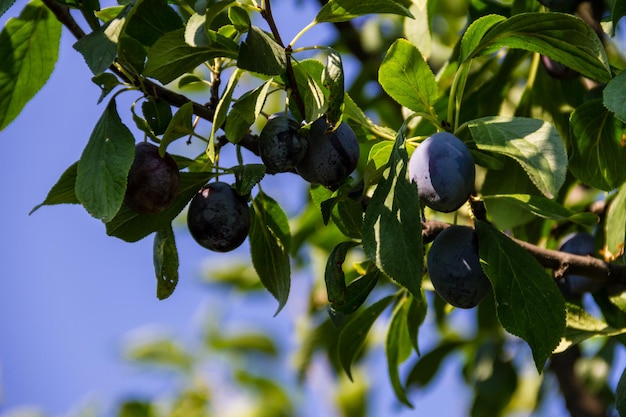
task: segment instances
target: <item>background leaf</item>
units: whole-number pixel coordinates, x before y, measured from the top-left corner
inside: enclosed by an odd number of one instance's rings
[[[135,142],[132,133],[122,122],[117,112],[115,101],[111,100],[101,117],[96,124],[87,144],[82,153],[77,167],[76,190],[76,196],[91,215],[106,222],[112,219],[121,207],[125,194],[128,174],[134,158]]]
[[[178,272],[179,262],[174,233],[170,224],[170,226],[160,230],[155,235],[153,247],[153,260],[157,282],[157,299],[162,300],[168,298],[173,292],[178,282],[179,277]]]
[[[181,18],[172,7],[169,6],[167,0],[138,0],[134,5],[126,18],[123,30],[124,35],[128,36],[136,40],[146,47],[151,47],[161,37],[170,32],[183,28],[183,23]]]
[[[378,76],[379,82],[383,88],[395,101],[416,112],[433,113],[432,109],[438,97],[438,88],[434,74],[418,49],[409,42],[403,39],[399,39],[390,46],[380,67]]]
[[[251,225],[249,235],[252,263],[261,281],[271,294],[275,297],[279,304],[278,308],[275,314],[279,313],[286,303],[289,295],[291,274],[289,257],[290,237],[289,226],[287,217],[278,203],[263,193],[259,193],[255,198],[252,206]]]
[[[606,239],[604,251],[606,257],[614,259],[624,252],[626,236],[626,184],[623,184],[618,190],[614,198],[611,202],[606,213],[605,228]]]
[[[550,123],[537,119],[514,117],[493,116],[474,120],[468,123],[469,129],[476,144],[479,149],[506,155],[514,159],[522,166],[538,189],[547,197],[552,198],[559,190],[564,183],[567,170],[567,155],[561,137],[557,131]]]
[[[403,403],[412,408],[413,406],[407,397],[406,390],[401,384],[398,366],[408,358],[412,350],[412,346],[409,340],[409,334],[406,325],[411,300],[408,296],[400,299],[393,312],[386,339],[385,350],[387,357],[388,372],[391,382],[392,387],[397,398]]]
[[[0,34],[0,131],[18,116],[26,104],[43,86],[51,75],[58,57],[59,45],[61,33],[61,24],[40,0],[28,2],[18,18],[9,19]]]
[[[502,325],[508,332],[525,340],[531,348],[537,370],[541,373],[548,358],[558,345],[565,330],[565,305],[563,297],[552,277],[548,275],[534,257],[497,229],[486,223],[479,221],[475,224],[479,242],[479,252],[482,268],[492,284],[495,297],[498,317]]]
[[[602,190],[609,191],[621,185],[626,179],[626,172],[623,163],[626,159],[626,148],[623,144],[622,139],[623,135],[626,131],[624,124],[615,119],[612,113],[605,108],[599,98],[583,104],[572,113],[570,120],[573,136],[570,144],[571,150],[569,164],[572,174],[582,182],[586,184]]]

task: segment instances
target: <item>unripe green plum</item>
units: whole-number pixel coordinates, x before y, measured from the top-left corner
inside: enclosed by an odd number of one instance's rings
[[[323,185],[327,187],[334,188],[341,184],[356,168],[360,154],[358,139],[349,125],[344,122],[340,123],[336,130],[332,132],[327,132],[328,126],[324,115],[311,125],[307,140],[307,148],[304,157],[296,166],[296,170],[300,176],[310,183]]]
[[[128,174],[125,201],[126,205],[134,211],[140,214],[156,214],[168,208],[175,198],[179,190],[180,176],[178,166],[172,157],[166,152],[163,158],[159,154],[159,147],[147,142],[141,142],[135,146],[135,158]]]
[[[588,233],[573,233],[566,236],[560,243],[558,250],[568,253],[585,256],[585,255],[592,256],[595,254],[595,240],[594,236]],[[581,295],[587,292],[594,292],[602,288],[603,284],[601,281],[594,280],[585,276],[573,274],[565,274],[561,283],[561,287],[566,294],[577,295]]]
[[[201,246],[212,251],[221,252],[228,252],[240,246],[244,241],[248,234],[250,226],[250,214],[246,200],[238,194],[227,184],[223,182],[213,182],[203,187],[192,199],[189,206],[187,218],[187,224],[191,235]]]
[[[435,238],[427,255],[427,267],[429,276],[436,291],[446,302],[456,307],[468,309],[477,306],[490,291],[491,285],[480,265],[478,251],[478,241],[475,231],[470,227],[453,225],[445,229]]]
[[[301,161],[306,151],[307,143],[306,139],[298,135],[300,124],[293,118],[281,113],[277,113],[269,117],[259,136],[259,150],[260,156],[266,168],[266,172],[271,174],[290,171]]]
[[[416,149],[411,156],[408,167],[409,179],[417,185],[420,200],[428,207],[441,212],[451,212],[460,208],[468,199],[473,190],[475,177],[475,168],[472,155],[464,143],[458,137],[446,132],[439,132],[424,140]]]

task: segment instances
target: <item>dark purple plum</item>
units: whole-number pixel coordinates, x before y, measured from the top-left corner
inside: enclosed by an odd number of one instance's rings
[[[595,240],[594,236],[588,233],[573,233],[566,236],[560,243],[558,250],[568,253],[585,256],[594,256],[595,252]],[[567,294],[576,295],[581,295],[587,292],[594,292],[602,288],[603,283],[581,275],[571,274],[565,274],[561,282],[561,286]]]
[[[460,208],[468,199],[473,190],[475,177],[475,168],[472,156],[465,144],[455,136],[446,132],[439,132],[424,140],[416,149],[411,156],[408,167],[409,179],[417,184],[419,197],[426,206],[441,212],[451,212]]]
[[[234,191],[229,184],[217,181],[209,184],[200,189],[190,202],[187,217],[188,228],[193,238],[203,247],[212,251],[221,252],[228,252],[240,246],[247,237],[250,226],[250,217],[249,210],[246,200]]]
[[[266,167],[266,171],[271,174],[290,171],[295,169],[296,164],[302,160],[306,151],[307,143],[306,138],[298,136],[298,131],[301,125],[293,118],[281,113],[277,113],[269,117],[266,124],[261,131],[259,138],[259,151],[261,159]]]
[[[573,79],[579,76],[578,72],[566,66],[561,63],[550,58],[546,56],[542,55],[541,60],[543,66],[548,74],[552,77],[559,80],[568,80]]]
[[[135,157],[128,175],[125,202],[128,207],[140,214],[156,214],[168,208],[175,198],[179,190],[180,176],[178,167],[174,159],[166,152],[163,158],[159,154],[159,148],[153,144],[146,142],[136,144],[135,151]]]
[[[455,307],[467,309],[477,306],[490,291],[491,285],[480,265],[478,251],[478,240],[475,232],[471,227],[453,225],[445,229],[435,238],[427,255],[427,269],[432,283],[437,293],[447,302]]]
[[[336,188],[353,172],[357,165],[360,154],[358,139],[349,125],[342,121],[334,132],[327,132],[328,126],[324,115],[311,125],[307,140],[307,148],[303,158],[296,166],[296,170],[300,176],[310,183],[323,185],[330,188]]]

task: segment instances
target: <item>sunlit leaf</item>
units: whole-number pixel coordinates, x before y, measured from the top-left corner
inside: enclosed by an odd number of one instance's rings
[[[315,19],[316,22],[338,22],[347,21],[357,17],[369,14],[374,14],[387,13],[410,17],[413,17],[407,8],[395,1],[389,0],[370,0],[366,1],[358,0],[331,0],[319,11]]]

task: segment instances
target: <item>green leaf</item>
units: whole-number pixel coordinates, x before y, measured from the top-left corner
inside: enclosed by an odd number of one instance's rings
[[[7,21],[0,35],[0,132],[18,116],[26,104],[43,86],[51,75],[58,57],[59,44],[61,33],[61,25],[50,10],[39,0],[34,0],[26,5],[18,18],[12,18]]]
[[[190,46],[185,42],[184,35],[184,29],[180,29],[167,33],[156,41],[148,53],[148,59],[144,72],[146,76],[153,77],[165,84],[169,83],[185,73],[193,71],[199,65],[208,60],[213,58],[222,57],[234,59],[237,58],[237,44],[227,38],[220,35],[216,35],[216,41],[208,47],[196,47]]]
[[[225,134],[230,143],[237,143],[249,132],[250,128],[260,114],[268,94],[269,89],[271,85],[271,81],[267,81],[253,90],[247,92],[243,95],[232,105],[231,109],[226,118],[224,129]]]
[[[126,18],[123,30],[124,35],[128,36],[138,41],[145,47],[152,47],[158,39],[169,33],[183,28],[183,23],[181,18],[172,7],[169,6],[167,0],[138,0],[134,5]]]
[[[472,53],[479,47],[481,41],[485,35],[492,27],[507,19],[503,16],[497,15],[486,15],[476,20],[468,27],[461,40],[461,47],[459,59],[462,62],[469,58]]]
[[[613,2],[612,19],[612,36],[616,35],[615,34],[615,30],[619,21],[620,21],[622,17],[626,16],[626,3],[617,0]],[[619,412],[623,415],[626,415],[626,413]]]
[[[1,0],[0,3],[0,16],[2,16],[15,2],[15,0]]]
[[[211,335],[209,339],[209,344],[211,348],[224,351],[231,353],[238,352],[246,354],[261,353],[270,356],[278,356],[278,350],[272,338],[266,334],[254,332],[249,332],[233,335],[222,335],[220,331],[215,334]]]
[[[168,298],[173,292],[178,282],[179,277],[178,274],[179,261],[174,234],[171,225],[170,226],[160,230],[155,235],[153,249],[153,260],[157,282],[157,299],[162,300]]]
[[[609,82],[603,90],[603,96],[604,106],[609,110],[613,112],[617,118],[626,124],[626,71],[623,71]]]
[[[365,253],[376,265],[379,269],[398,283],[406,288],[415,296],[419,296],[423,271],[423,245],[421,237],[422,231],[420,216],[420,203],[416,185],[409,182],[407,175],[408,154],[406,149],[405,134],[406,125],[410,117],[402,127],[398,135],[386,169],[367,207],[363,224],[363,246]]]
[[[124,19],[126,12],[122,15],[109,21],[92,32],[77,41],[73,46],[84,58],[91,71],[96,75],[103,73],[106,70],[114,63],[118,50],[118,40],[125,21]]]
[[[177,342],[165,337],[160,337],[154,340],[145,340],[145,336],[137,342],[132,344],[125,353],[127,359],[134,362],[160,366],[165,366],[180,370],[186,370],[190,369],[193,360],[190,353],[187,352],[184,347]]]
[[[76,196],[91,215],[106,222],[112,219],[120,208],[124,199],[128,174],[134,158],[135,142],[132,133],[122,122],[117,112],[115,101],[111,100],[101,117],[98,121],[78,162],[76,184]]]
[[[494,116],[474,120],[468,123],[469,129],[476,144],[479,149],[509,156],[519,163],[539,190],[548,198],[555,196],[565,181],[567,170],[567,155],[561,138],[557,130],[549,123],[542,120],[517,117],[506,117]]]
[[[407,318],[410,301],[409,297],[403,297],[395,307],[393,312],[386,339],[385,348],[388,368],[388,372],[394,392],[399,400],[406,405],[413,408],[413,406],[407,397],[406,390],[401,384],[398,366],[408,358],[411,352],[411,343],[409,339],[409,334],[406,325]]]
[[[101,88],[102,92],[96,104],[100,104],[105,97],[118,86],[121,85],[118,78],[114,75],[110,73],[102,73],[92,78],[92,81]]]
[[[285,71],[287,59],[284,48],[279,45],[272,37],[256,26],[251,26],[245,40],[241,45],[237,61],[237,66],[241,69],[265,75],[280,75]]]
[[[408,308],[406,323],[409,335],[410,341],[418,355],[420,354],[419,344],[418,342],[419,330],[426,317],[428,305],[425,296],[424,291],[422,288],[419,298],[412,296],[410,298],[410,304]]]
[[[308,121],[315,121],[325,113],[327,109],[326,105],[327,103],[325,92],[321,89],[321,78],[324,70],[324,66],[321,62],[311,59],[293,63],[293,68],[298,90],[299,91],[304,103],[306,114],[302,115],[302,119]],[[290,107],[293,113],[299,115],[299,112],[292,100],[290,103]]]
[[[626,368],[625,368],[619,380],[618,384],[616,388],[615,399],[615,406],[620,416],[626,416]],[[620,2],[616,1],[616,5]]]
[[[385,91],[395,100],[402,105],[416,112],[429,114],[434,112],[433,107],[438,97],[438,88],[434,74],[418,49],[409,42],[403,39],[399,39],[390,46],[380,67],[378,77],[379,82]]]
[[[248,13],[243,7],[234,6],[228,9],[228,17],[238,32],[245,33],[249,30],[251,26],[251,22],[250,17]]]
[[[278,203],[267,195],[259,192],[253,201],[249,237],[251,252],[252,263],[262,283],[276,299],[279,305],[275,314],[279,313],[286,303],[290,292],[290,274],[291,274],[289,257],[290,239],[289,223],[287,217]]]
[[[364,174],[364,183],[366,188],[373,184],[377,184],[383,173],[393,151],[394,147],[394,142],[388,141],[380,141],[370,148],[370,149]]]
[[[502,48],[522,49],[547,56],[578,72],[587,77],[599,82],[608,82],[612,78],[610,66],[602,43],[593,29],[581,19],[565,13],[546,13],[531,12],[517,14],[492,26],[477,44],[475,38],[468,41],[464,51],[466,60],[485,54],[496,52]],[[495,18],[485,17],[489,24]]]
[[[598,336],[614,336],[626,333],[626,328],[620,329],[616,329],[610,326],[606,323],[594,317],[585,311],[582,307],[575,304],[567,303],[566,325],[565,333],[560,343],[553,353],[559,353],[564,351],[570,347],[590,338]]]
[[[345,275],[343,270],[343,266],[348,250],[358,245],[358,243],[353,241],[345,241],[336,245],[330,253],[327,261],[324,275],[328,299],[331,304],[335,304],[340,306],[344,304],[346,300],[346,288]]]
[[[605,246],[603,249],[605,257],[609,257],[614,261],[619,255],[624,253],[626,236],[626,184],[622,184],[608,208],[606,215],[605,227],[606,241]]]
[[[240,165],[230,168],[235,175],[236,180],[235,187],[238,194],[244,196],[249,195],[254,187],[262,180],[266,172],[266,168],[264,164],[247,164],[243,165]]]
[[[165,133],[172,119],[172,113],[170,104],[166,100],[150,96],[147,100],[142,103],[142,112],[148,125],[153,133],[156,135],[161,135]]]
[[[397,295],[389,295],[378,301],[353,317],[350,321],[345,324],[340,333],[337,346],[339,358],[341,365],[348,376],[352,381],[351,366],[355,358],[360,352],[365,341],[368,333],[376,320],[389,305],[396,299]]]
[[[194,132],[192,120],[193,112],[193,106],[191,102],[187,102],[178,109],[169,122],[162,138],[159,148],[159,152],[162,157],[165,153],[167,146],[175,140],[187,135],[190,135]]]
[[[615,119],[612,113],[604,107],[601,100],[597,99],[582,104],[571,114],[570,123],[573,134],[569,164],[570,169],[573,175],[585,184],[602,190],[609,191],[621,185],[626,179],[626,171],[623,163],[626,158],[626,147],[623,143],[623,136],[626,132],[624,124]]]
[[[540,196],[525,194],[502,194],[496,195],[482,196],[485,201],[495,200],[506,201],[514,204],[540,217],[560,221],[565,220],[585,226],[592,226],[598,223],[599,219],[597,215],[588,212],[574,213],[557,202]]]
[[[381,14],[386,13],[409,17],[413,17],[408,9],[396,1],[390,0],[370,0],[366,1],[358,0],[331,0],[323,6],[316,16],[315,21],[319,23],[324,22],[341,22],[350,20],[363,15],[372,14]]]
[[[33,208],[29,213],[29,215],[33,213],[41,207],[45,205],[66,204],[80,204],[80,201],[76,198],[75,189],[78,162],[75,162],[65,170],[59,179],[48,193],[44,201]]]
[[[180,172],[180,186],[178,194],[170,206],[162,212],[152,215],[144,215],[136,213],[124,204],[113,219],[106,223],[106,231],[109,236],[113,236],[128,242],[135,242],[140,240],[152,233],[166,228],[173,220],[186,206],[191,199],[203,185],[207,183],[215,174],[211,172]]]
[[[334,50],[329,50],[327,58],[327,62],[323,72],[321,81],[324,86],[329,92],[327,103],[326,120],[331,127],[336,128],[340,123],[342,119],[343,113],[345,95],[344,86],[344,74],[342,60],[340,54]]]
[[[369,271],[364,275],[352,281],[347,287],[345,291],[345,301],[341,304],[336,303],[332,304],[330,308],[336,312],[347,315],[355,312],[366,300],[369,295],[376,285],[382,274],[378,269],[374,269]]]
[[[479,221],[475,224],[479,242],[479,254],[482,268],[492,284],[495,297],[497,312],[501,324],[508,332],[525,340],[531,348],[537,370],[541,373],[548,358],[558,345],[565,330],[565,305],[563,297],[554,280],[533,256],[497,229],[487,223]]]

